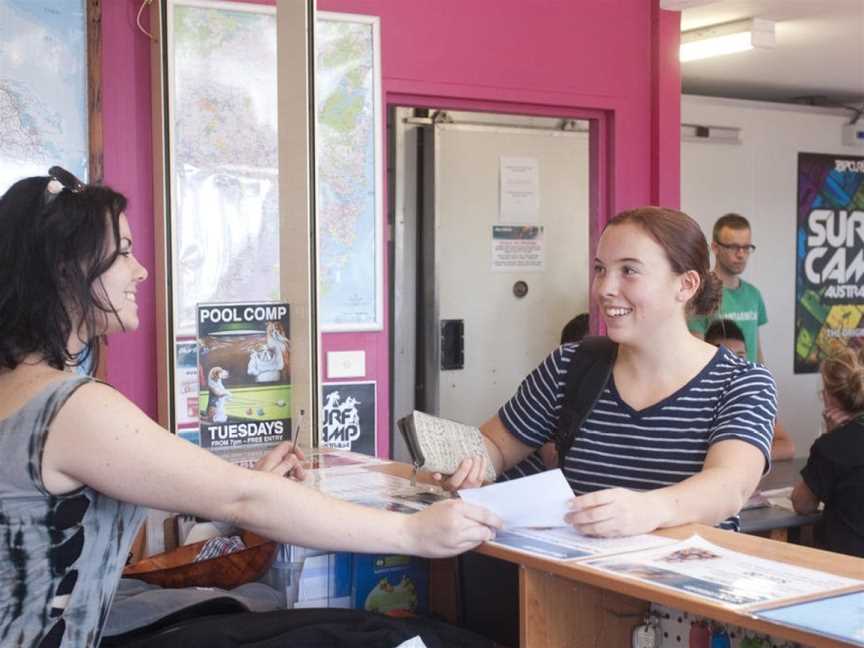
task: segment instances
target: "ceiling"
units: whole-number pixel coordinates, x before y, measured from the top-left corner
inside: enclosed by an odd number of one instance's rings
[[[758,49],[714,58],[682,63],[682,84],[684,93],[774,101],[799,101],[821,105],[847,104],[859,107],[864,106],[864,0],[660,0],[662,8],[682,10],[681,31],[747,18],[762,18],[776,20],[776,49]]]

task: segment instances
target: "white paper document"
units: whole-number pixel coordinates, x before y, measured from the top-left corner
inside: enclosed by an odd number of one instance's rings
[[[537,158],[514,157],[500,157],[500,165],[499,186],[500,190],[499,209],[499,221],[503,223],[536,223],[538,219],[540,196],[539,191],[539,162]]]
[[[512,529],[516,527],[553,527],[565,525],[564,517],[569,510],[568,504],[574,497],[572,490],[560,469],[556,469],[526,477],[494,484],[476,489],[467,489],[459,491],[459,496],[465,501],[484,507],[497,515],[503,520],[505,529]]]

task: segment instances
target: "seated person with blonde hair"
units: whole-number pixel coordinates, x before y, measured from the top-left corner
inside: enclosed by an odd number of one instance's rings
[[[800,514],[809,514],[816,510],[820,501],[825,503],[824,514],[816,528],[816,537],[822,548],[864,558],[864,439],[864,349],[854,349],[844,346],[823,361],[821,367],[823,385],[822,394],[824,405],[823,417],[828,431],[818,438],[811,448],[807,464],[801,472],[803,480],[794,487],[791,498],[795,510]]]
[[[747,359],[747,350],[744,333],[734,321],[726,319],[713,321],[706,330],[704,337],[705,341],[712,344],[725,347],[742,359]],[[771,460],[778,461],[792,459],[795,455],[795,446],[791,438],[780,421],[776,419],[773,430],[774,434],[771,449]]]

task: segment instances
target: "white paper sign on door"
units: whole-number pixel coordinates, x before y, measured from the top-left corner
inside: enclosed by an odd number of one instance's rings
[[[544,270],[545,262],[545,256],[543,232],[544,227],[538,226],[492,225],[492,270],[496,272],[540,272]]]
[[[500,179],[499,222],[506,223],[537,223],[539,218],[539,163],[537,158],[519,157],[500,157]]]

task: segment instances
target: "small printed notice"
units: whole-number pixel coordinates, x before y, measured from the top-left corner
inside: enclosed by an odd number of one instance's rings
[[[536,158],[516,157],[501,157],[499,183],[500,188],[499,215],[499,223],[538,223],[539,211],[539,163]]]
[[[176,357],[174,386],[175,398],[175,418],[177,429],[193,429],[197,435],[199,422],[199,382],[197,341],[193,338],[189,339],[178,339],[175,348]]]
[[[647,534],[617,538],[601,538],[582,535],[571,527],[554,527],[555,528],[519,529],[498,532],[493,543],[526,553],[558,560],[576,560],[651,548],[673,544],[673,539]]]
[[[197,310],[198,332],[198,358],[200,445],[235,463],[250,466],[271,447],[291,437],[291,402],[289,304],[264,302],[199,305]]]
[[[544,270],[545,263],[544,230],[543,226],[519,225],[492,225],[492,270],[498,272],[540,272]]]
[[[864,585],[863,581],[756,557],[722,548],[694,535],[688,539],[663,548],[640,551],[618,556],[588,560],[584,564],[619,575],[679,591],[735,608],[769,603],[786,599],[827,593],[854,586]]]
[[[320,447],[351,451],[374,456],[376,452],[376,382],[339,383],[330,383],[322,385],[322,400],[323,404],[319,442]]]

